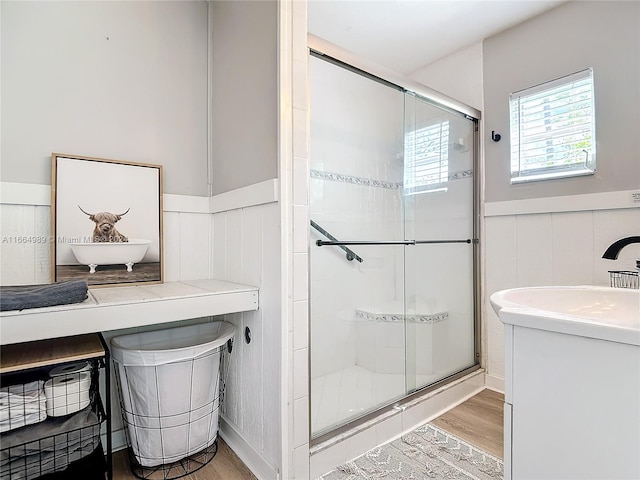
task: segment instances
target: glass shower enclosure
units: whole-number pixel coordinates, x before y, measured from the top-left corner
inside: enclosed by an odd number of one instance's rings
[[[440,383],[479,364],[476,319],[477,236],[476,217],[476,174],[475,169],[477,120],[390,83],[362,73],[329,58],[310,57],[310,220],[311,429],[313,439],[321,438],[392,405],[420,390]]]

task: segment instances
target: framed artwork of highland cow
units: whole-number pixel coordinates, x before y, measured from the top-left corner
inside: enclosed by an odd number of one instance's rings
[[[163,282],[162,187],[162,166],[64,154],[52,153],[51,261],[52,281],[56,282],[68,280],[85,279],[90,286],[117,286]]]

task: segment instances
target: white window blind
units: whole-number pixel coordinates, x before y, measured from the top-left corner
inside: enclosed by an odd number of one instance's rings
[[[515,183],[571,176],[593,174],[595,170],[595,124],[592,68],[511,94],[510,100],[511,150],[511,183]]]
[[[447,182],[449,173],[448,164],[449,122],[445,121],[408,132],[405,136],[405,152],[404,185],[405,194],[409,194],[444,189]]]

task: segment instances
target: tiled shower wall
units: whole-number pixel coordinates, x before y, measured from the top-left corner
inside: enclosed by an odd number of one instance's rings
[[[636,258],[640,258],[640,244],[631,245],[622,250],[617,260],[602,259],[602,254],[611,243],[623,237],[640,234],[640,208],[577,211],[573,212],[494,216],[485,217],[485,312],[488,347],[487,374],[504,380],[504,328],[489,303],[490,294],[503,289],[530,286],[555,285],[609,285],[609,270],[634,270]]]
[[[396,270],[403,260],[402,247],[368,246],[354,246],[350,247],[364,262],[348,261],[345,252],[334,246],[316,247],[315,241],[324,237],[314,230],[311,235],[311,295],[313,320],[311,324],[313,348],[312,376],[316,378],[358,364],[358,324],[355,317],[355,307],[375,310],[393,301],[402,301],[402,285],[396,281]],[[340,239],[371,240],[383,238],[400,239],[401,231],[399,201],[399,189],[357,185],[311,177],[311,191],[313,196],[325,196],[326,200],[312,203],[312,219]],[[364,221],[372,211],[384,217],[389,214],[387,221]],[[338,206],[335,210],[325,206],[332,201]],[[398,373],[403,369],[400,363]]]
[[[311,219],[339,240],[399,240],[403,239],[401,194],[403,129],[403,97],[401,93],[328,62],[312,56],[309,67],[311,118],[309,207]],[[310,239],[311,334],[312,346],[311,376],[316,378],[359,364],[358,333],[355,311],[357,307],[375,310],[392,301],[402,301],[402,285],[397,276],[403,260],[403,247],[375,246],[349,246],[363,261],[347,260],[345,252],[336,246],[317,247],[314,241],[328,239],[312,228]],[[395,366],[398,374],[404,365],[403,361]]]
[[[463,239],[472,238],[473,172],[472,152],[473,132],[470,122],[463,118],[449,117],[433,107],[410,98],[408,106],[402,93],[316,58],[311,58],[310,75],[312,116],[310,202],[311,218],[340,240]],[[405,370],[405,355],[414,356],[421,363],[408,369],[431,373],[433,364],[443,374],[473,364],[472,252],[469,245],[453,244],[409,247],[395,246],[351,246],[352,250],[364,259],[363,263],[346,261],[344,252],[333,246],[316,247],[315,240],[325,238],[312,229],[311,244],[312,377],[316,378],[355,365],[375,367],[373,371],[402,374]],[[450,131],[448,158],[450,180],[448,190],[405,196],[402,188],[404,176],[404,115],[414,115],[419,124],[448,120]],[[382,313],[403,313],[405,300],[410,313],[446,311],[451,315],[438,326],[438,338],[425,344],[417,341],[416,332],[398,325],[370,325],[354,316],[356,307]],[[378,342],[367,342],[364,338],[379,338]],[[386,339],[383,331],[395,333]]]

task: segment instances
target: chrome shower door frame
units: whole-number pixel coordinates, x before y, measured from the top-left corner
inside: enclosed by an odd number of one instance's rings
[[[313,227],[326,238],[314,242],[319,247],[338,247],[344,250],[349,261],[357,257],[360,263],[363,259],[348,247],[360,245],[403,245],[408,249],[426,243],[470,243],[472,248],[473,316],[473,351],[474,364],[426,386],[407,392],[404,397],[380,405],[376,409],[328,431],[315,436],[310,426],[311,437],[310,446],[318,445],[330,439],[354,429],[394,409],[403,409],[405,405],[445,385],[481,368],[481,304],[480,285],[481,271],[480,267],[481,179],[479,124],[480,112],[471,107],[391,72],[381,70],[372,65],[368,65],[310,34],[309,38],[310,54],[407,94],[413,95],[420,100],[456,115],[461,115],[472,123],[472,139],[469,147],[472,151],[473,178],[472,207],[472,238],[444,240],[432,240],[374,241],[362,239],[340,241],[331,235],[326,235],[315,226]],[[354,248],[364,258],[366,263],[366,256]],[[310,323],[312,318],[310,310],[309,315]],[[308,380],[311,384],[311,374]]]

